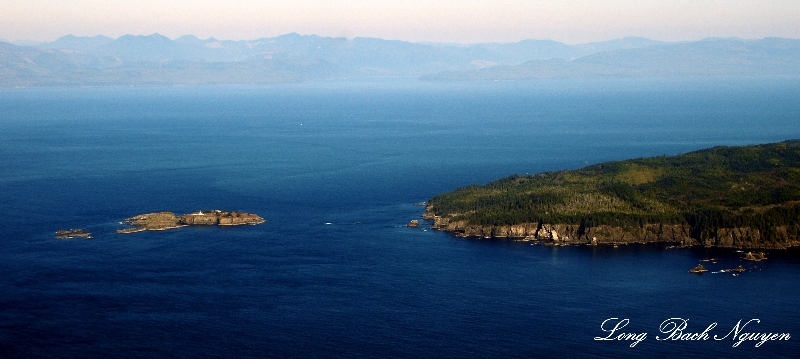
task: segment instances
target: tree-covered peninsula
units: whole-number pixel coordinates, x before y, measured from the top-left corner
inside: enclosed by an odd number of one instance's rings
[[[800,245],[800,139],[780,143],[740,147],[717,147],[675,156],[664,156],[603,163],[579,169],[520,176],[514,175],[483,185],[472,185],[430,198],[424,217],[434,221],[433,228],[464,236],[501,237],[551,241],[561,243],[611,243],[672,242],[680,244],[751,248],[777,248]]]

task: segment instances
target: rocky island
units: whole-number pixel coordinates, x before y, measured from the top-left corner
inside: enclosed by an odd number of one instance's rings
[[[800,139],[778,143],[740,147],[717,147],[675,156],[664,156],[603,163],[577,169],[521,176],[515,175],[483,185],[472,185],[430,198],[423,217],[433,221],[433,228],[464,237],[504,238],[541,241],[557,244],[612,244],[662,242],[677,243],[682,246],[698,245],[741,248],[783,248],[800,245]]]
[[[238,211],[229,212],[231,211],[212,210],[210,211],[200,211],[179,216],[171,212],[162,212],[143,214],[128,218],[122,223],[134,226],[131,228],[120,229],[115,232],[125,234],[134,233],[149,230],[157,231],[178,228],[193,225],[213,225],[226,226],[249,225],[257,225],[267,221],[255,214]]]
[[[706,273],[710,271],[707,269],[702,265],[699,265],[689,270],[688,272],[698,274]]]
[[[57,230],[55,239],[69,239],[77,237],[81,237],[85,238],[90,239],[92,238],[91,233],[87,232],[82,228],[76,228],[78,229]]]

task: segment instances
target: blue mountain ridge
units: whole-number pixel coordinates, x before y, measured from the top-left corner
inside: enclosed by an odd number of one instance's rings
[[[689,76],[742,76],[791,77],[800,75],[800,40],[776,38],[749,40],[734,38],[712,38],[690,42],[669,43],[636,37],[574,45],[570,45],[551,40],[525,40],[513,43],[483,43],[466,45],[412,42],[361,37],[350,39],[291,33],[275,37],[250,40],[220,40],[213,38],[201,39],[191,34],[172,39],[159,34],[143,35],[125,35],[115,39],[104,36],[82,37],[67,35],[54,41],[33,46],[20,46],[0,41],[0,87],[29,86],[140,85],[167,84],[251,83],[291,82],[338,78],[355,78],[389,76],[412,77],[438,81],[495,80],[514,80],[551,78]]]

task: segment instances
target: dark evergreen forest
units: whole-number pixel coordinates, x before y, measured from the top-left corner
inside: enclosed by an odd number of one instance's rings
[[[691,225],[694,236],[719,228],[748,227],[759,229],[766,241],[774,240],[773,229],[779,226],[787,227],[789,236],[797,238],[800,229],[800,139],[780,143],[739,147],[716,147],[675,156],[663,156],[602,163],[578,169],[522,176],[514,175],[483,185],[471,185],[429,199],[434,214],[459,220],[466,219],[470,224],[493,226],[533,223],[579,224],[583,227],[606,225],[625,227],[654,223]]]

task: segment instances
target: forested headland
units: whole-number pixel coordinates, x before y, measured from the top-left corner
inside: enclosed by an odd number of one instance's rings
[[[429,200],[425,218],[434,220],[433,227],[463,236],[510,237],[577,243],[676,242],[686,245],[698,244],[731,247],[777,248],[800,245],[800,139],[777,143],[740,147],[716,147],[674,156],[663,156],[602,163],[578,169],[527,175],[514,175],[483,185],[473,185],[435,196]]]

